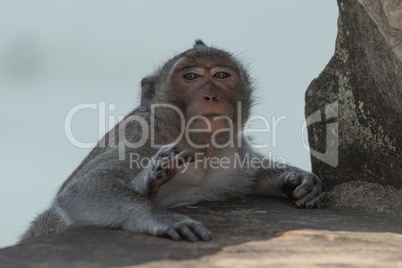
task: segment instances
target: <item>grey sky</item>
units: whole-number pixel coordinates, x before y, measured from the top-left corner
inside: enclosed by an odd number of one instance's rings
[[[304,118],[304,93],[311,80],[318,76],[333,55],[336,35],[337,7],[335,0],[281,1],[254,0],[250,1],[99,1],[19,1],[3,1],[0,5],[0,102],[0,147],[0,210],[2,214],[0,225],[0,247],[14,243],[35,215],[47,207],[61,184],[88,153],[90,149],[79,149],[70,144],[64,135],[64,119],[70,109],[80,103],[96,103],[116,104],[116,111],[108,112],[107,116],[124,115],[137,106],[139,83],[141,79],[174,54],[189,48],[197,37],[205,42],[236,53],[249,67],[257,86],[258,104],[253,111],[253,115],[262,115],[272,122],[271,117],[287,116],[278,126],[277,147],[261,150],[266,154],[270,152],[284,158],[292,164],[310,170],[309,155],[302,146],[301,131]],[[73,133],[82,141],[95,141],[98,134],[98,118],[95,111],[83,111],[73,119]],[[264,134],[257,137],[257,142],[272,144],[272,134]]]

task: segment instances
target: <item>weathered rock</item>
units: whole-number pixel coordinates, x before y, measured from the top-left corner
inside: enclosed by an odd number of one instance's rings
[[[259,197],[220,202],[210,202],[200,203],[197,208],[179,208],[175,210],[203,222],[213,233],[212,241],[195,243],[183,241],[174,241],[142,234],[134,234],[118,230],[95,229],[90,227],[73,229],[49,236],[29,239],[18,245],[0,250],[0,268],[17,267],[86,267],[128,267],[136,265],[143,267],[355,267],[395,267],[402,266],[402,218],[383,213],[366,212],[350,209],[340,209],[334,206],[318,210],[297,209],[286,199],[279,199]]]
[[[312,148],[312,170],[326,181],[327,186],[331,187],[346,181],[359,180],[394,186],[398,189],[402,189],[402,0],[338,0],[339,10],[338,31],[335,54],[321,74],[310,85],[306,93],[306,117],[314,115],[307,120],[310,147]]]
[[[372,211],[389,213],[393,215],[398,215],[402,217],[402,190],[398,190],[391,186],[384,186],[374,183],[359,181],[350,181],[334,186],[327,194],[328,203],[332,205],[345,208],[345,207],[357,209],[361,211]]]

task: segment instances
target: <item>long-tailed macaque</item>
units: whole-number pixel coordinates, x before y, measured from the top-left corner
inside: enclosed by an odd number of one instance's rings
[[[172,58],[153,74],[143,79],[141,104],[104,137],[60,188],[51,206],[36,218],[21,239],[38,236],[66,229],[70,225],[78,226],[85,225],[116,228],[130,231],[170,237],[175,240],[211,240],[211,233],[203,224],[186,216],[172,212],[168,208],[193,204],[199,201],[214,201],[251,194],[268,195],[286,195],[296,200],[296,206],[310,208],[323,206],[322,182],[314,174],[284,164],[280,165],[254,151],[243,129],[253,103],[253,87],[246,69],[233,55],[225,51],[205,45],[201,40],[197,40],[192,48]]]

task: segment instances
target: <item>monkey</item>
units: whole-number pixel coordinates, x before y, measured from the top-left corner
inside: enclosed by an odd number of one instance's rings
[[[296,207],[319,208],[323,206],[325,193],[322,187],[322,181],[314,174],[286,164],[281,165],[258,153],[248,142],[244,127],[248,119],[255,97],[254,83],[247,69],[235,55],[219,48],[208,46],[201,40],[196,40],[193,47],[175,56],[141,81],[141,101],[139,106],[130,113],[103,137],[79,166],[62,185],[49,208],[37,217],[20,240],[66,230],[70,226],[91,226],[112,228],[170,238],[174,240],[209,241],[213,235],[202,223],[187,216],[173,212],[170,208],[194,204],[201,201],[215,201],[254,194],[270,196],[286,196],[295,201]]]

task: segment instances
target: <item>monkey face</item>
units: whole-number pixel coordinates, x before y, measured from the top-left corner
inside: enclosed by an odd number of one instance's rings
[[[212,140],[219,140],[224,144],[237,135],[248,118],[253,96],[253,86],[246,70],[239,60],[226,51],[207,46],[201,42],[196,42],[194,47],[176,56],[168,61],[152,76],[144,78],[142,82],[142,97],[140,111],[144,112],[149,111],[156,113],[162,118],[168,117],[170,126],[179,136],[183,134],[190,136],[191,140],[198,144],[208,143]],[[152,104],[164,104],[173,105],[176,109],[168,106],[157,111],[151,109]]]
[[[200,59],[195,61],[184,58],[174,67],[171,77],[171,89],[176,102],[183,112],[186,118],[187,123],[191,129],[202,129],[204,133],[216,131],[234,124],[236,102],[240,85],[240,75],[236,64],[228,59],[223,61]]]

